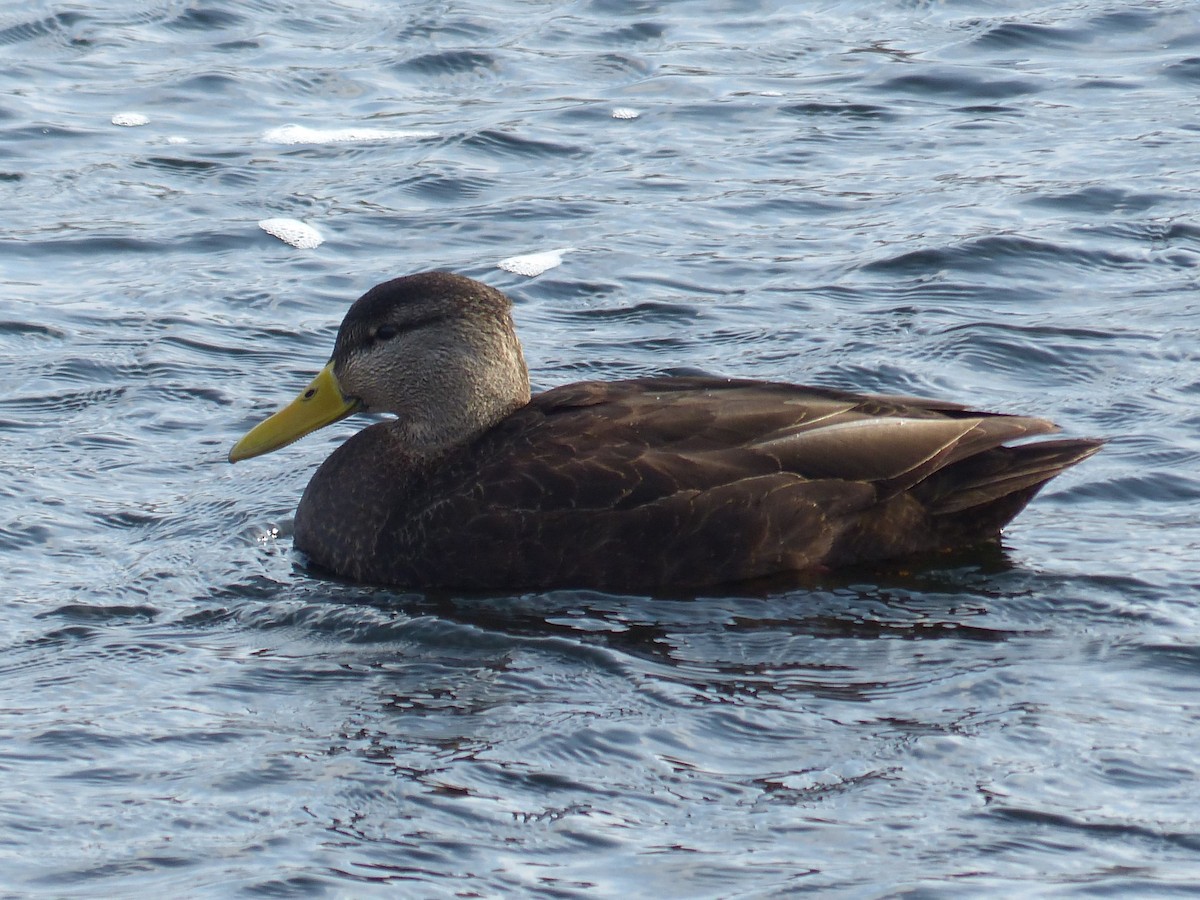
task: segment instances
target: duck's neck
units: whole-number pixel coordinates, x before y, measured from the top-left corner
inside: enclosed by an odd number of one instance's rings
[[[437,366],[420,373],[425,384],[412,384],[396,410],[397,419],[388,427],[414,459],[436,457],[471,440],[529,402],[531,394],[527,368],[520,345],[510,329],[481,330],[459,336]]]

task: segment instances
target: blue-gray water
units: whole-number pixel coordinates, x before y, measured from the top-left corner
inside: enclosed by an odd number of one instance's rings
[[[811,888],[842,896],[1178,895],[1200,891],[1200,292],[1200,13],[1193,2],[522,2],[117,2],[8,3],[0,11],[0,446],[0,893],[105,896],[313,895],[774,897]],[[755,599],[712,595],[688,602],[573,592],[489,598],[429,598],[322,581],[300,567],[290,548],[291,512],[312,469],[359,421],[234,468],[224,454],[246,428],[293,395],[325,360],[345,305],[378,280],[433,267],[454,269],[512,291],[536,386],[681,368],[939,397],[1052,417],[1071,435],[1110,436],[1107,450],[1055,482],[1007,531],[1004,552],[886,578],[853,577]],[[315,250],[297,250],[258,229],[271,216],[305,220],[327,239]],[[274,130],[289,124],[320,130],[383,129],[373,140],[285,144]],[[565,247],[562,265],[532,279],[498,270],[501,258]],[[146,117],[140,128],[111,125],[124,112]]]

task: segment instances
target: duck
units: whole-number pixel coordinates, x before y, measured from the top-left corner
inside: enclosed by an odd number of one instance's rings
[[[843,570],[998,542],[1001,531],[1051,479],[1097,452],[1104,442],[1090,437],[1011,442],[1060,430],[1043,418],[979,411],[957,403],[718,376],[678,375],[566,384],[534,395],[508,295],[477,280],[447,272],[423,272],[389,280],[370,289],[351,305],[340,326],[330,360],[294,401],[247,432],[228,453],[231,463],[266,454],[357,412],[392,414],[350,436],[314,471],[295,513],[292,542],[312,567],[349,581],[418,590],[523,591],[567,588],[639,593],[691,590]]]

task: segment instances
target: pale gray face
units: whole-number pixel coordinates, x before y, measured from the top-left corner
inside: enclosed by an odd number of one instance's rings
[[[398,278],[375,287],[352,305],[339,330],[333,355],[335,375],[344,394],[360,400],[365,410],[402,412],[411,394],[431,390],[443,390],[458,379],[453,373],[463,369],[485,370],[487,359],[480,359],[490,338],[511,331],[508,298],[500,292],[465,277],[435,272]]]
[[[433,272],[399,278],[377,286],[354,303],[341,324],[333,355],[334,376],[343,395],[366,411],[395,413],[405,440],[414,447],[431,447],[453,442],[490,425],[529,399],[528,375],[518,339],[513,330],[509,300],[502,292],[462,276]]]

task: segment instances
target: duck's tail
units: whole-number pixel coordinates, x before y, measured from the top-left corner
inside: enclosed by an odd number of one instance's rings
[[[947,535],[955,534],[955,543],[991,539],[1021,511],[1045,484],[1068,468],[1094,455],[1104,444],[1103,440],[1082,438],[1052,440],[1014,446],[1001,446],[956,462],[936,473],[916,489],[929,513]]]

